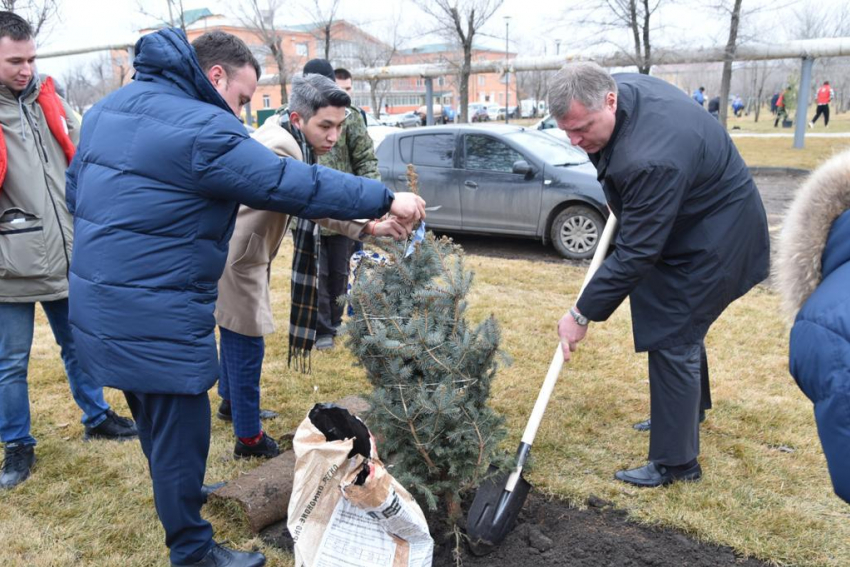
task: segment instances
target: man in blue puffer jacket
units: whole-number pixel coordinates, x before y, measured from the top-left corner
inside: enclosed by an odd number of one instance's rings
[[[402,219],[424,218],[424,201],[409,193],[394,194],[379,182],[281,158],[250,137],[237,117],[254,92],[260,73],[259,65],[241,39],[222,32],[205,33],[190,46],[181,30],[167,29],[141,38],[136,46],[135,81],[102,100],[87,114],[78,150],[67,175],[67,202],[75,218],[76,239],[70,271],[70,315],[81,364],[91,376],[109,376],[103,385],[123,390],[138,425],[140,442],[149,463],[157,512],[164,527],[172,565],[252,567],[265,564],[262,554],[237,552],[215,544],[210,524],[201,518],[202,487],[210,438],[210,410],[207,392],[218,377],[214,314],[218,281],[222,274],[239,203],[307,218],[378,218],[389,211]]]
[[[850,503],[850,150],[834,157],[816,171],[798,192],[786,219],[780,243],[777,273],[777,280],[787,311],[795,319],[790,338],[790,370],[800,388],[814,404],[815,419],[835,492],[843,500]]]

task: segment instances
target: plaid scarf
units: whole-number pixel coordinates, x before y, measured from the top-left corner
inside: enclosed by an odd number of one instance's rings
[[[294,357],[296,370],[308,374],[311,370],[310,353],[315,342],[318,310],[318,259],[320,238],[318,225],[307,219],[298,218],[294,235],[294,252],[291,273],[291,304],[289,338],[288,364],[290,368]],[[280,126],[286,129],[300,146],[304,162],[310,164],[316,163],[312,149],[299,129],[291,124],[288,109],[282,112],[279,119]]]

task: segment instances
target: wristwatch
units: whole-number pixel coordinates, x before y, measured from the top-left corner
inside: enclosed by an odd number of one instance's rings
[[[582,315],[572,306],[569,310],[570,315],[573,317],[577,324],[584,327],[588,326],[589,322],[588,318]]]

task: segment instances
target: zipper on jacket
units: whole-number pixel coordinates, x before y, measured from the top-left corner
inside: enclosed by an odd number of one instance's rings
[[[44,178],[46,191],[50,199],[62,241],[63,254],[66,261],[66,279],[70,280],[70,259],[68,256],[68,246],[66,237],[65,237],[63,224],[50,188],[50,183],[45,166],[42,173]],[[49,160],[40,129],[32,118],[26,106],[23,106],[25,116],[31,128],[35,134],[35,141],[37,148],[41,150],[41,156],[46,167],[49,163]]]

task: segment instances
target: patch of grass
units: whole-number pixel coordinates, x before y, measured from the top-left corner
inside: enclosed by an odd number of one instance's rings
[[[732,137],[734,142],[745,161],[749,166],[788,167],[812,170],[827,160],[835,154],[850,147],[850,138],[806,138],[804,148],[800,149],[793,148],[793,138]]]
[[[723,544],[781,565],[850,565],[850,511],[832,493],[808,402],[787,374],[787,331],[779,318],[777,296],[759,288],[732,306],[714,327],[707,340],[715,405],[702,429],[702,461],[706,475],[702,482],[646,492],[611,480],[614,470],[643,463],[649,438],[633,431],[629,425],[649,415],[646,356],[633,353],[628,305],[622,306],[608,322],[594,327],[571,365],[566,366],[534,445],[534,468],[526,474],[538,490],[568,499],[580,507],[590,493],[613,501],[640,522],[678,528],[702,540]],[[30,393],[38,460],[33,477],[15,490],[0,492],[0,565],[46,567],[119,565],[144,567],[168,563],[163,534],[154,509],[147,466],[137,443],[82,442],[81,414],[70,396],[58,351],[43,314],[39,311],[30,367]],[[480,320],[493,312],[501,323],[504,349],[514,358],[514,365],[501,371],[495,384],[493,405],[507,417],[510,434],[504,448],[512,452],[523,431],[556,343],[555,323],[577,293],[584,270],[561,265],[470,256],[467,264],[478,273],[471,299],[471,319]],[[304,377],[286,368],[289,253],[275,263],[273,303],[280,332],[267,338],[262,405],[279,411],[282,417],[265,425],[274,437],[296,428],[313,403],[367,391],[369,385],[344,347],[313,356],[313,374]],[[790,138],[734,138],[748,165],[813,168],[850,144],[850,139],[808,138],[804,150],[794,149]],[[264,545],[252,535],[235,508],[218,505],[204,509],[218,537],[241,549],[259,548],[269,557],[269,566],[292,566],[292,556]],[[230,424],[214,419],[207,482],[232,479],[259,464],[231,459],[233,440]],[[739,126],[741,132],[794,132],[773,127],[772,115],[764,111],[760,119],[730,117],[728,127]],[[850,132],[850,114],[833,115],[828,131],[821,124],[808,132]],[[130,415],[120,392],[107,391],[107,399],[120,414]],[[528,127],[538,119],[510,120]],[[214,408],[219,397],[211,393]]]
[[[594,324],[572,363],[564,368],[534,445],[535,466],[527,475],[537,490],[567,499],[580,506],[592,494],[612,501],[639,522],[678,528],[701,540],[723,544],[777,564],[842,566],[850,564],[850,510],[832,492],[808,400],[798,391],[787,371],[787,330],[779,315],[777,295],[760,287],[731,306],[712,329],[707,339],[714,406],[702,428],[703,482],[655,490],[638,490],[613,480],[615,470],[644,463],[649,439],[630,426],[649,414],[646,356],[634,354],[628,305],[622,306],[607,323]],[[48,567],[117,565],[139,567],[168,564],[163,534],[156,517],[146,463],[137,443],[83,443],[79,412],[69,394],[58,352],[40,311],[29,376],[34,432],[39,441],[35,475],[18,489],[0,494],[0,565]],[[557,342],[556,321],[577,294],[585,270],[565,265],[469,255],[468,266],[477,272],[470,303],[470,319],[477,322],[493,312],[501,323],[504,349],[513,357],[513,365],[500,371],[493,390],[493,405],[506,415],[510,433],[504,448],[512,453],[520,438]],[[268,337],[263,383],[263,405],[281,412],[280,419],[265,424],[274,437],[295,428],[313,404],[367,391],[368,383],[345,348],[313,354],[313,374],[302,376],[286,368],[290,248],[288,241],[273,270],[273,301],[279,333]],[[269,566],[292,566],[291,555],[263,546],[232,507],[216,506],[203,510],[219,537],[242,549],[259,548],[269,556]],[[207,481],[232,480],[258,464],[230,459],[234,441],[230,425],[214,418]],[[121,414],[129,413],[119,392],[109,391],[107,398]],[[211,393],[214,408],[219,397]]]
[[[790,128],[774,127],[775,116],[770,113],[768,108],[763,108],[759,116],[759,121],[755,123],[755,116],[754,112],[747,116],[735,117],[732,113],[730,108],[727,122],[727,126],[730,132],[755,133],[794,133],[794,126]],[[822,116],[812,129],[806,129],[811,133],[831,133],[850,132],[850,113],[835,113],[836,104],[831,104],[830,108],[831,114],[828,128],[824,126],[824,120]],[[810,121],[815,115],[816,105],[812,104],[808,109],[806,115],[806,122]],[[789,119],[796,122],[796,109],[792,109]],[[733,130],[736,126],[738,129]]]

